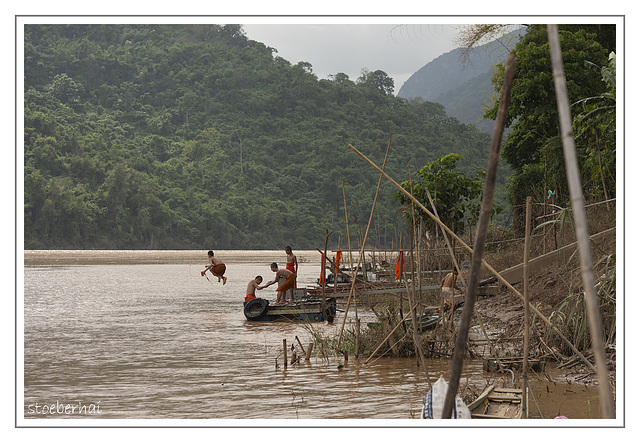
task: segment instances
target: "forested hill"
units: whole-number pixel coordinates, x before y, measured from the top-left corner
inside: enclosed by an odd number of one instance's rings
[[[348,148],[350,143],[381,166],[390,141],[386,171],[400,183],[428,162],[452,151],[465,157],[458,169],[471,174],[486,167],[490,137],[446,115],[442,104],[412,102],[392,96],[393,82],[383,71],[366,72],[356,80],[338,72],[330,79],[318,79],[309,63],[291,64],[266,45],[247,39],[240,25],[27,25],[25,29],[24,202],[25,248],[225,248],[315,248],[324,244],[326,229],[345,233],[344,190],[352,235],[366,227],[380,175]],[[391,185],[383,182],[369,239],[390,242],[402,221]]]
[[[494,72],[494,65],[504,62],[510,50],[521,37],[525,34],[526,28],[522,28],[505,35],[491,42],[468,51],[458,48],[442,55],[431,61],[414,73],[402,86],[399,91],[398,96],[403,98],[410,99],[417,97],[444,105],[448,115],[455,117],[461,122],[473,124],[485,132],[492,134],[494,129],[494,122],[483,118],[484,111],[495,92],[491,79]]]

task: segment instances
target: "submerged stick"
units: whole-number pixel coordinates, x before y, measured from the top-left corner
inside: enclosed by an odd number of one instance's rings
[[[568,184],[574,213],[575,228],[582,271],[582,276],[593,350],[595,358],[599,384],[601,404],[605,418],[615,418],[613,407],[613,401],[606,362],[599,309],[595,289],[592,258],[591,257],[589,239],[586,216],[583,205],[583,196],[581,188],[580,174],[572,128],[572,123],[566,82],[563,65],[557,25],[547,25],[554,82],[556,94]]]

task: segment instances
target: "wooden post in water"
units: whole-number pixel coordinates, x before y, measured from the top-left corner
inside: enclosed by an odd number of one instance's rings
[[[286,369],[287,365],[287,348],[286,339],[283,339],[283,356],[284,366]]]
[[[561,50],[557,25],[550,23],[547,27],[553,74],[558,110],[567,177],[574,214],[576,236],[581,263],[583,284],[591,335],[593,353],[594,353],[599,384],[600,400],[604,418],[611,419],[615,418],[611,388],[608,376],[608,370],[606,362],[598,302],[595,291],[595,284],[586,217],[584,207],[578,163],[572,129],[572,123],[566,81],[564,73]]]
[[[527,395],[529,363],[528,364],[529,344],[530,313],[529,304],[529,292],[528,294],[529,283],[528,264],[530,248],[531,220],[531,213],[532,197],[528,196],[526,200],[526,209],[525,236],[523,266],[523,281],[524,287],[523,291],[524,299],[524,334],[523,357],[522,388],[522,407],[524,418],[528,418],[528,399]]]
[[[300,341],[297,335],[296,337],[295,335],[295,339],[299,345],[302,351],[302,352],[306,354],[306,351],[304,347]]]
[[[305,358],[307,361],[310,360],[311,355],[313,348],[314,345],[313,342],[310,342],[306,350],[306,353]]]
[[[356,318],[355,322],[356,326],[356,334],[355,353],[355,357],[358,358],[360,353],[360,319]]]

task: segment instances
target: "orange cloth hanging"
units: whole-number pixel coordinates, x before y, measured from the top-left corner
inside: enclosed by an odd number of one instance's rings
[[[403,272],[404,260],[404,254],[402,249],[401,248],[398,258],[395,273],[395,278],[396,280],[400,279]]]
[[[339,270],[340,262],[342,255],[342,251],[339,249],[338,248],[336,255],[335,263],[336,267],[336,274],[337,274]]]
[[[319,280],[319,284],[320,286],[324,286],[325,282],[325,278],[324,259],[324,253],[321,253],[321,272]]]

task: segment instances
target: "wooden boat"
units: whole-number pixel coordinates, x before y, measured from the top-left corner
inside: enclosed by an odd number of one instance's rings
[[[417,322],[419,328],[420,326],[423,330],[430,329],[435,327],[438,321],[439,317],[439,313],[428,313],[430,314],[425,314],[418,317]],[[405,320],[406,325],[411,328],[412,322],[412,318],[410,317]]]
[[[336,302],[335,298],[326,298],[323,304],[322,298],[310,297],[281,305],[271,305],[269,301],[262,298],[257,298],[244,303],[244,316],[250,321],[268,322],[277,321],[303,321],[318,322],[326,320],[330,316],[335,316],[336,312]]]
[[[471,419],[518,419],[522,418],[522,389],[498,388],[491,384],[473,403],[467,406],[471,413]]]

